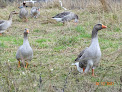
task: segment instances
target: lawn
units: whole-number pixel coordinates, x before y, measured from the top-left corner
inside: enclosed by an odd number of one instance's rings
[[[40,15],[37,19],[33,18],[29,18],[27,23],[22,21],[17,15],[13,15],[13,23],[11,27],[7,29],[5,33],[0,37],[0,92],[63,92],[63,90],[66,92],[119,92],[120,88],[120,75],[122,75],[122,70],[121,72],[122,66],[122,9],[117,11],[110,12],[98,11],[94,11],[90,12],[90,10],[77,10],[79,9],[69,10],[75,13],[79,16],[79,21],[77,25],[74,25],[73,21],[66,23],[64,27],[62,23],[55,22],[50,18],[58,13],[65,11],[63,9],[55,8],[40,8]],[[87,75],[79,74],[72,64],[77,56],[84,48],[89,46],[91,41],[91,34],[93,26],[98,23],[102,23],[109,28],[99,31],[98,35],[99,37],[99,43],[101,48],[102,56],[101,61],[99,65],[95,70],[95,74],[97,77],[91,77],[91,70]],[[22,67],[18,69],[18,62],[15,57],[16,56],[16,52],[19,46],[23,44],[23,33],[25,28],[29,29],[28,39],[31,46],[33,50],[33,58],[31,62],[29,62],[29,66],[26,70]],[[9,13],[14,10],[20,12],[18,8],[14,6],[8,6],[5,8],[0,10],[0,19],[8,19]],[[39,82],[40,75],[41,73],[42,83]],[[96,82],[99,82],[99,85],[96,85]],[[29,6],[27,9],[30,10]]]

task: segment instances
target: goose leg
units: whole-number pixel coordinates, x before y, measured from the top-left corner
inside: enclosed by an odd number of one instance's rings
[[[28,66],[28,62],[26,62],[26,67],[25,68],[29,67]]]
[[[20,65],[20,61],[18,61],[18,68],[22,67]]]
[[[26,17],[25,20],[26,23],[28,21]]]
[[[77,24],[75,21],[74,25],[76,26]]]
[[[85,70],[85,68],[83,68],[83,73]]]
[[[65,24],[65,22],[63,22],[63,27]]]
[[[92,70],[92,75],[93,77],[97,77],[94,73],[94,69],[97,67],[93,67]]]
[[[0,36],[2,36],[2,33],[0,33]]]
[[[22,62],[25,69],[25,63],[23,59]]]
[[[84,72],[87,73],[90,69],[91,67],[92,69],[93,64],[92,60],[89,60],[87,64],[86,68]]]
[[[94,69],[92,69],[92,76],[94,76]]]

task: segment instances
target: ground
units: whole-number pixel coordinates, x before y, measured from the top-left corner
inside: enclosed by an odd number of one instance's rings
[[[121,14],[122,16],[122,10],[110,12],[99,11],[79,10],[78,9],[70,10],[75,13],[79,16],[79,21],[77,25],[74,24],[74,21],[65,24],[65,26],[61,23],[55,22],[50,18],[58,13],[65,11],[58,8],[49,8],[45,9],[41,8],[40,11],[40,15],[37,19],[33,18],[28,18],[28,22],[24,22],[16,15],[13,16],[13,23],[11,27],[6,30],[0,38],[0,86],[1,92],[58,92],[62,92],[63,90],[66,92],[120,92],[120,78],[122,66],[122,57],[120,57],[122,54],[122,19]],[[102,56],[99,66],[95,70],[95,74],[97,77],[91,77],[91,70],[87,75],[79,74],[72,64],[77,56],[84,48],[89,46],[91,41],[91,34],[93,27],[96,23],[101,23],[107,26],[109,28],[99,31],[98,35],[99,37],[99,43],[101,48]],[[25,28],[29,29],[28,39],[34,53],[32,61],[29,64],[28,68],[25,70],[21,64],[22,67],[20,68],[17,67],[18,62],[15,57],[16,56],[16,52],[19,46],[23,44],[23,33]],[[19,12],[18,8],[14,6],[7,6],[6,8],[0,9],[1,13],[0,15],[0,19],[8,19],[8,16],[11,11],[15,10]],[[40,76],[41,72],[42,83],[40,84],[39,80]],[[30,8],[27,9],[30,10]],[[95,83],[100,83],[98,84]]]

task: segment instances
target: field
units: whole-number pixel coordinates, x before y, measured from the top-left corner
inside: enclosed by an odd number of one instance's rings
[[[84,10],[74,9],[69,11],[76,13],[79,17],[79,21],[77,25],[74,25],[73,21],[66,23],[64,27],[62,23],[51,20],[51,17],[59,13],[65,11],[60,8],[40,8],[40,15],[37,19],[33,18],[29,18],[27,23],[22,21],[17,15],[13,15],[13,23],[11,27],[7,29],[7,30],[0,38],[0,92],[64,92],[121,92],[122,88],[121,87],[120,77],[122,74],[122,16],[122,9],[118,10],[114,10],[113,12],[105,12],[100,9],[89,8]],[[91,41],[91,34],[93,27],[96,23],[101,23],[107,26],[107,29],[102,30],[98,32],[99,39],[99,43],[101,48],[102,56],[101,61],[99,65],[95,70],[95,74],[97,77],[91,77],[91,70],[87,75],[79,74],[72,64],[77,56],[84,48],[89,46]],[[33,50],[34,54],[33,58],[31,62],[29,62],[29,66],[25,71],[24,67],[18,68],[18,62],[15,57],[16,56],[16,52],[19,46],[23,44],[23,33],[25,28],[28,28],[30,33],[29,32],[28,38],[31,46]],[[0,10],[0,19],[8,19],[9,13],[14,10],[20,12],[18,8],[14,6],[8,6],[5,8]],[[40,85],[40,75],[41,74],[42,82]],[[99,85],[96,85],[96,81],[100,83]],[[26,8],[29,10],[31,8]],[[114,83],[111,85],[109,84]]]

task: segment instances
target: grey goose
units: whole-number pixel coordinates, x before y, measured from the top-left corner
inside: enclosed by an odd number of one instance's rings
[[[77,66],[77,70],[82,73],[83,72],[87,73],[92,67],[92,76],[94,76],[94,70],[98,65],[100,61],[101,56],[101,52],[98,40],[98,31],[102,29],[107,28],[107,26],[105,26],[102,24],[96,24],[93,29],[92,32],[92,38],[90,46],[81,51],[81,52],[75,60],[77,62],[72,65],[76,65]]]
[[[12,11],[9,16],[8,20],[0,20],[0,34],[1,36],[4,31],[5,33],[5,30],[11,26],[12,22],[12,18],[13,14],[19,14],[14,11]]]
[[[40,8],[38,7],[32,7],[31,10],[31,17],[37,18],[39,16],[40,12]]]
[[[74,14],[76,13],[70,12],[62,12],[64,13],[60,13],[53,17],[51,18],[54,19],[59,22],[62,22],[63,24],[67,21],[75,20],[75,23],[79,22],[78,21],[78,15]]]
[[[25,22],[27,22],[28,12],[26,9],[27,5],[26,7],[26,3],[23,3],[23,6],[18,7],[20,8],[19,16],[22,20],[23,18]]]
[[[22,44],[17,51],[16,56],[16,58],[19,62],[18,63],[18,67],[20,67],[20,61],[22,62],[25,68],[27,68],[28,64],[28,61],[31,61],[33,56],[33,51],[31,47],[30,46],[27,35],[28,35],[29,31],[28,29],[25,29],[24,34],[23,46]],[[25,64],[25,60],[26,62],[26,67]]]

